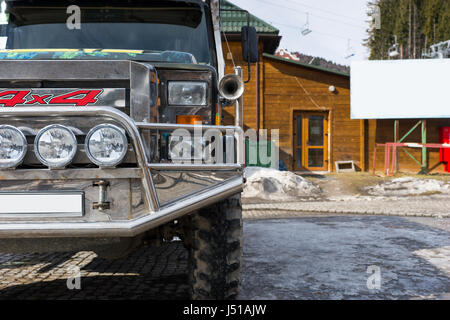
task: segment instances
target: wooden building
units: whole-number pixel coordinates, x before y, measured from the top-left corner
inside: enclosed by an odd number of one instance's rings
[[[277,29],[251,15],[251,23],[257,30],[259,36],[260,58],[258,63],[252,64],[250,82],[246,84],[246,90],[244,98],[244,124],[246,128],[271,130],[278,129],[280,137],[280,158],[289,170],[302,171],[334,171],[334,161],[351,160],[364,169],[364,161],[361,161],[360,142],[361,121],[350,121],[349,75],[278,57],[273,55],[281,38]],[[246,64],[242,59],[242,52],[240,36],[240,28],[247,23],[247,17],[243,12],[222,12],[223,29],[226,35],[223,39],[223,47],[228,73],[233,73],[233,64],[242,66],[245,81],[248,77]],[[224,124],[232,124],[234,120],[234,106],[224,109]],[[240,9],[226,1],[222,1],[222,9]],[[332,86],[336,89],[330,92]]]
[[[422,130],[425,130],[426,142],[432,144],[440,144],[440,139],[439,132],[441,127],[450,127],[450,119],[426,119],[425,126],[419,125],[420,119],[409,119],[407,120],[399,120],[397,128],[395,125],[395,120],[366,120],[367,125],[365,134],[368,144],[367,155],[368,153],[368,161],[372,167],[375,144],[381,144],[398,141],[404,137],[412,128],[417,127],[401,142],[410,143],[421,143],[423,137]],[[403,172],[418,173],[422,171],[423,159],[426,172],[431,173],[445,173],[445,163],[440,162],[439,149],[427,149],[425,155],[424,159],[421,148],[404,148],[398,152],[398,171]],[[377,147],[376,158],[376,165],[377,171],[383,171],[385,160],[384,147]]]
[[[367,171],[372,169],[374,145],[394,141],[394,120],[350,120],[350,74],[343,73],[279,57],[274,55],[281,38],[278,30],[269,24],[251,15],[250,22],[257,30],[259,37],[259,45],[260,57],[259,62],[251,65],[250,81],[246,85],[244,100],[244,125],[246,129],[251,128],[257,131],[261,129],[279,130],[279,139],[280,158],[289,171],[319,171],[332,172],[336,170],[335,161],[354,161],[357,170]],[[233,73],[233,65],[243,66],[244,80],[248,80],[247,65],[242,59],[240,32],[242,26],[247,24],[247,16],[244,12],[230,11],[222,11],[223,48],[226,65],[226,73]],[[439,127],[450,126],[450,120],[427,120],[428,142],[439,143]],[[414,161],[405,152],[399,152],[399,167],[400,171],[419,172],[422,166]],[[427,154],[427,167],[430,172],[444,172],[444,166],[439,160],[439,150],[428,149]],[[409,131],[415,121],[401,121],[396,134],[401,137]],[[224,108],[223,123],[234,124],[234,106]],[[384,168],[384,149],[378,148],[376,160],[377,171]],[[420,142],[420,133],[417,129],[405,142]],[[236,10],[240,8],[225,0],[221,2],[222,9]],[[420,161],[421,150],[407,150]]]

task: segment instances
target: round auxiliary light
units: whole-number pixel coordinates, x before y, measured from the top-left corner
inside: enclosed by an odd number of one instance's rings
[[[50,168],[63,168],[72,162],[77,150],[77,140],[71,129],[61,125],[50,125],[41,130],[36,137],[34,145],[36,155],[40,162]]]
[[[8,125],[0,125],[0,169],[14,168],[22,163],[27,151],[27,141],[24,135],[20,130],[15,127]]]
[[[100,167],[114,167],[121,163],[127,153],[128,143],[124,130],[112,124],[102,124],[93,128],[87,135],[85,145],[86,152],[89,158],[92,162]]]

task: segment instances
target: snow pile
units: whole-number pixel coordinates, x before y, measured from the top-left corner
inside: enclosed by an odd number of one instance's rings
[[[419,195],[433,193],[450,193],[450,185],[442,181],[431,179],[420,179],[408,177],[398,178],[388,182],[373,186],[364,188],[364,190],[371,195],[380,196],[396,196]]]
[[[303,197],[307,196],[312,197],[316,196],[321,192],[320,188],[311,182],[291,172],[285,171],[280,171],[273,169],[254,167],[249,167],[245,169],[245,175],[247,182],[243,192],[242,197],[247,198],[258,198],[266,200],[288,200],[297,197]]]

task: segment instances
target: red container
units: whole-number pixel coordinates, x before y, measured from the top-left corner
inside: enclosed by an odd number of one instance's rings
[[[440,161],[445,163],[445,168],[446,172],[450,172],[450,149],[448,148],[441,148],[440,151]],[[443,144],[450,144],[450,127],[444,127],[440,128],[440,143]]]

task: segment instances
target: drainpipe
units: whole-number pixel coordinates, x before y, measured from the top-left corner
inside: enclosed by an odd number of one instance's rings
[[[241,96],[235,103],[235,126],[238,126],[244,129],[243,108],[243,96]],[[242,80],[243,75],[242,68],[238,66],[234,69],[236,75],[239,76]]]
[[[256,125],[257,141],[259,141],[260,121],[260,65],[258,61],[256,64],[256,110]]]

